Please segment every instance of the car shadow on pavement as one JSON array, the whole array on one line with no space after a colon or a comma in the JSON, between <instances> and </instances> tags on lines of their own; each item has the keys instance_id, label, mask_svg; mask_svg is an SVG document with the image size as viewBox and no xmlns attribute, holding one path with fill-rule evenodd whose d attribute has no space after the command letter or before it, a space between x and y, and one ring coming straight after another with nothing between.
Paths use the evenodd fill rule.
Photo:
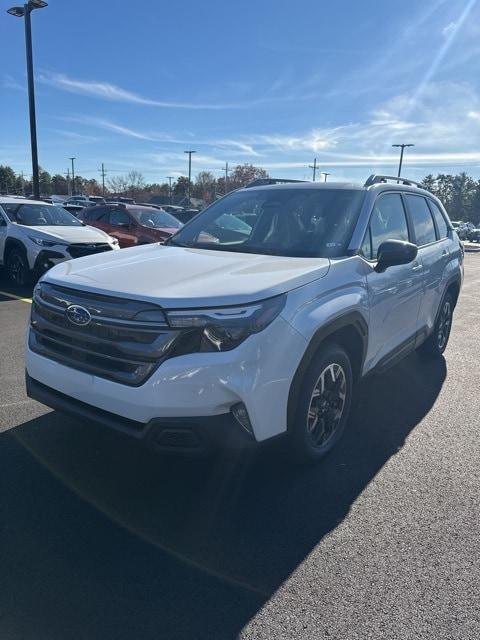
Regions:
<instances>
[{"instance_id":1,"label":"car shadow on pavement","mask_svg":"<svg viewBox=\"0 0 480 640\"><path fill-rule=\"evenodd\" d=\"M2 294L6 293L21 298L31 298L33 291L33 285L29 286L19 287L12 284L7 275L4 269L0 265L0 302L5 301L11 300L11 298Z\"/></svg>"},{"instance_id":2,"label":"car shadow on pavement","mask_svg":"<svg viewBox=\"0 0 480 640\"><path fill-rule=\"evenodd\" d=\"M322 539L343 521L355 500L386 463L403 447L405 440L434 404L446 376L445 360L423 362L414 354L384 375L367 378L360 386L348 430L339 445L322 463L307 468L289 465L286 443L277 443L254 455L223 455L214 460L199 460L155 455L123 436L52 412L25 423L2 437L0 451L4 524L0 532L0 634L11 639L62 640L67 637L95 639L234 638Z\"/></svg>"}]
</instances>

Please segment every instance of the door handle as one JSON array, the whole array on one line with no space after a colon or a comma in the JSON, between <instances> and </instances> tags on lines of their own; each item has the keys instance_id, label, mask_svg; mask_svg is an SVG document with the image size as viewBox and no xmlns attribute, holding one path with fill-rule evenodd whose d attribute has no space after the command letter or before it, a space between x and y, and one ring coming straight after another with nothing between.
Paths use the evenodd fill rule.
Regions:
<instances>
[{"instance_id":1,"label":"door handle","mask_svg":"<svg viewBox=\"0 0 480 640\"><path fill-rule=\"evenodd\" d=\"M412 271L419 271L423 268L422 264L418 263L419 262L414 262L412 267Z\"/></svg>"}]
</instances>

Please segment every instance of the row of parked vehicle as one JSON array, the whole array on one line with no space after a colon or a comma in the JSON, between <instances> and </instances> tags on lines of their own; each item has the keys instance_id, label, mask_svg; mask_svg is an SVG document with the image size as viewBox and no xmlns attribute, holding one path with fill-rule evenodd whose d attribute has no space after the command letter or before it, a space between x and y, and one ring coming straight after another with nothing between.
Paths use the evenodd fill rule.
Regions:
<instances>
[{"instance_id":1,"label":"row of parked vehicle","mask_svg":"<svg viewBox=\"0 0 480 640\"><path fill-rule=\"evenodd\" d=\"M457 221L452 221L453 228L456 230L459 237L462 241L480 242L480 228L475 227L473 223L469 222Z\"/></svg>"},{"instance_id":2,"label":"row of parked vehicle","mask_svg":"<svg viewBox=\"0 0 480 640\"><path fill-rule=\"evenodd\" d=\"M174 216L179 221L183 223L187 222L199 213L199 209L183 207L178 205L165 204L159 205L151 203L136 203L133 198L121 197L108 197L104 198L99 196L81 196L73 196L60 203L54 202L50 199L48 200L55 204L60 204L71 213L77 216L84 208L96 205L134 205L156 209L166 212Z\"/></svg>"}]
</instances>

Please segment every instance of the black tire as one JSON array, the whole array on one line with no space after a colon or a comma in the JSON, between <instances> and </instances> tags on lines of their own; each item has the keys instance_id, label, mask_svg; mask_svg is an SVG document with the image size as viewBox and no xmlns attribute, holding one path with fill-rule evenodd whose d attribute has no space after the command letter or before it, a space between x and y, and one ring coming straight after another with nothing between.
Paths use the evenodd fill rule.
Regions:
<instances>
[{"instance_id":1,"label":"black tire","mask_svg":"<svg viewBox=\"0 0 480 640\"><path fill-rule=\"evenodd\" d=\"M429 358L433 358L442 356L448 344L452 325L454 306L454 300L451 293L447 292L442 301L437 317L433 331L424 343L417 350L420 355Z\"/></svg>"},{"instance_id":2,"label":"black tire","mask_svg":"<svg viewBox=\"0 0 480 640\"><path fill-rule=\"evenodd\" d=\"M27 259L24 250L23 252L20 248L14 247L7 254L5 262L6 270L10 280L16 287L23 287L29 285L32 280L32 273L29 268Z\"/></svg>"},{"instance_id":3,"label":"black tire","mask_svg":"<svg viewBox=\"0 0 480 640\"><path fill-rule=\"evenodd\" d=\"M301 383L301 390L293 422L289 427L290 435L295 457L300 462L313 462L319 460L331 450L341 437L345 429L351 405L353 389L353 377L351 363L348 355L342 347L336 344L326 344L318 352L307 370ZM340 396L344 394L343 402ZM325 392L320 391L323 386ZM321 379L324 375L323 385Z\"/></svg>"}]
</instances>

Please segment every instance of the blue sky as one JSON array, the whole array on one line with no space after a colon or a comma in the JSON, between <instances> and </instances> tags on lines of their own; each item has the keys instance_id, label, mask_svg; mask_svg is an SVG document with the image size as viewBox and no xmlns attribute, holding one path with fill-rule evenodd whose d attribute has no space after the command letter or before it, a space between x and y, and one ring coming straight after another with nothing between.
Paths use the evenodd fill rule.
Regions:
<instances>
[{"instance_id":1,"label":"blue sky","mask_svg":"<svg viewBox=\"0 0 480 640\"><path fill-rule=\"evenodd\" d=\"M405 174L417 179L427 173L463 171L480 178L480 0L402 0L339 0L335 2L267 0L239 3L212 0L175 2L111 0L50 0L48 8L33 13L34 55L40 164L53 173L67 171L69 156L76 156L77 173L96 178L102 161L112 176L137 168L150 183L186 173L185 149L195 149L193 173L206 169L220 175L222 165L249 162L266 168L271 175L310 179L309 165L316 156L321 171L332 173L331 178L360 180L372 172L395 172L398 153L389 145L399 142L415 143L415 148L407 152ZM31 173L22 21L5 13L12 3L0 0L1 55L3 62L0 72L0 164L9 164L17 171Z\"/></svg>"}]
</instances>

